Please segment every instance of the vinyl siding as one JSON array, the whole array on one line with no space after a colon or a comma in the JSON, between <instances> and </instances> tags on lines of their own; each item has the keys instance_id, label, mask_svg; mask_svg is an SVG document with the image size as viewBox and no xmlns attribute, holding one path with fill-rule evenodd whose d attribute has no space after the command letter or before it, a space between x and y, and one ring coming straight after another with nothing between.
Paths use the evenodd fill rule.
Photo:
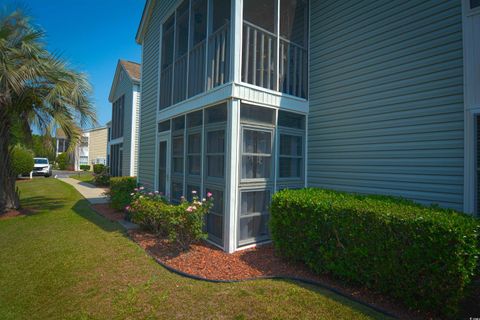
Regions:
<instances>
[{"instance_id":1,"label":"vinyl siding","mask_svg":"<svg viewBox=\"0 0 480 320\"><path fill-rule=\"evenodd\" d=\"M122 170L122 174L126 176L130 175L130 160L131 156L130 151L132 141L131 136L132 111L133 91L133 84L126 72L122 69L121 73L122 73L113 96L113 101L115 101L123 95L126 97L124 101L125 105L124 113L123 134L123 151Z\"/></svg>"},{"instance_id":2,"label":"vinyl siding","mask_svg":"<svg viewBox=\"0 0 480 320\"><path fill-rule=\"evenodd\" d=\"M140 122L140 138L138 168L138 176L139 182L149 189L153 189L155 173L156 116L158 104L158 82L159 52L159 46L161 25L161 21L165 18L166 14L170 13L176 0L156 0L150 21L143 40L142 67L141 101Z\"/></svg>"},{"instance_id":3,"label":"vinyl siding","mask_svg":"<svg viewBox=\"0 0 480 320\"><path fill-rule=\"evenodd\" d=\"M107 149L107 135L108 129L104 128L102 129L90 131L89 136L89 159L92 171L93 169L92 161L94 161L98 158L102 158L106 159Z\"/></svg>"},{"instance_id":4,"label":"vinyl siding","mask_svg":"<svg viewBox=\"0 0 480 320\"><path fill-rule=\"evenodd\" d=\"M310 87L310 106L308 140L308 185L352 192L384 194L406 197L422 203L437 203L443 206L463 210L463 156L464 146L462 17L460 1L333 1L311 0Z\"/></svg>"}]
</instances>

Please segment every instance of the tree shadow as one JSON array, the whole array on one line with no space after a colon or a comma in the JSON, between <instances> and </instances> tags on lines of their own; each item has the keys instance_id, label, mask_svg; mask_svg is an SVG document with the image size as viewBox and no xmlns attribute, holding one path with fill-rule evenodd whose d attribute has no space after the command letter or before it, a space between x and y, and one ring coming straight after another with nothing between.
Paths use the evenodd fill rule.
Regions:
<instances>
[{"instance_id":1,"label":"tree shadow","mask_svg":"<svg viewBox=\"0 0 480 320\"><path fill-rule=\"evenodd\" d=\"M49 211L59 209L63 207L67 204L66 200L59 198L52 198L41 196L34 196L21 199L21 207L35 212L40 211Z\"/></svg>"},{"instance_id":2,"label":"tree shadow","mask_svg":"<svg viewBox=\"0 0 480 320\"><path fill-rule=\"evenodd\" d=\"M78 215L83 218L93 223L99 227L103 230L107 232L118 232L122 233L126 235L126 230L117 222L109 220L98 213L92 209L90 202L84 199L78 201L73 205L71 209Z\"/></svg>"}]
</instances>

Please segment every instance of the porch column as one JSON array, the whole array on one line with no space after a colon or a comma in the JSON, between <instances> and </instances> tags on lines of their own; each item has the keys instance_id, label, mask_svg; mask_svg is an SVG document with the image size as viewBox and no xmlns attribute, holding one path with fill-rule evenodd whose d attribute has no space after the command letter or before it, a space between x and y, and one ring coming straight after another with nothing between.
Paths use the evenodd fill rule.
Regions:
<instances>
[{"instance_id":1,"label":"porch column","mask_svg":"<svg viewBox=\"0 0 480 320\"><path fill-rule=\"evenodd\" d=\"M227 197L225 214L224 233L224 250L230 253L236 251L237 239L237 227L238 195L238 176L239 154L239 144L240 146L239 135L240 101L239 99L234 99L229 102L228 108L227 137L227 155L226 178L226 191Z\"/></svg>"}]
</instances>

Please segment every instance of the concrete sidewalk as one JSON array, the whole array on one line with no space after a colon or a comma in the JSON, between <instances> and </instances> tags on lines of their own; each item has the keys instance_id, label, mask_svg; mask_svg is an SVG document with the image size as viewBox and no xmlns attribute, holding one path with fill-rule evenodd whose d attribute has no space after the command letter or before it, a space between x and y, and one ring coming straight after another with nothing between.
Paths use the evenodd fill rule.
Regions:
<instances>
[{"instance_id":1,"label":"concrete sidewalk","mask_svg":"<svg viewBox=\"0 0 480 320\"><path fill-rule=\"evenodd\" d=\"M58 178L58 179L67 183L71 185L87 200L92 204L99 204L108 203L109 201L105 193L108 189L106 188L97 187L89 183L84 182L71 178L63 178Z\"/></svg>"}]
</instances>

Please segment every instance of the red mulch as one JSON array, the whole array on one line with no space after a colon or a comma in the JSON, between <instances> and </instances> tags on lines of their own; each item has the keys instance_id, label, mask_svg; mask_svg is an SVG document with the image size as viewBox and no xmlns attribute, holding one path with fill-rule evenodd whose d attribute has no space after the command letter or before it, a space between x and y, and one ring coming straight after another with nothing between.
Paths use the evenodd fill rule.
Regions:
<instances>
[{"instance_id":1,"label":"red mulch","mask_svg":"<svg viewBox=\"0 0 480 320\"><path fill-rule=\"evenodd\" d=\"M346 295L388 311L402 319L425 319L426 315L410 311L387 298L379 294L374 293L364 288L357 287L346 284L327 275L319 275L312 272L303 264L284 260L275 254L275 250L272 244L267 244L229 254L206 242L194 244L188 251L182 251L179 247L165 239L160 239L154 235L141 230L133 230L128 232L131 238L160 262L182 272L199 277L216 280L239 280L255 278L266 276L284 276L301 278L313 281L333 288Z\"/></svg>"},{"instance_id":2,"label":"red mulch","mask_svg":"<svg viewBox=\"0 0 480 320\"><path fill-rule=\"evenodd\" d=\"M15 210L10 210L2 214L0 214L0 220L21 216L31 215L35 212L33 210L27 209L21 208L23 209Z\"/></svg>"},{"instance_id":3,"label":"red mulch","mask_svg":"<svg viewBox=\"0 0 480 320\"><path fill-rule=\"evenodd\" d=\"M125 214L122 212L112 208L109 204L92 204L91 206L93 210L94 210L98 213L106 218L111 221L117 221L122 220L125 218Z\"/></svg>"}]
</instances>

